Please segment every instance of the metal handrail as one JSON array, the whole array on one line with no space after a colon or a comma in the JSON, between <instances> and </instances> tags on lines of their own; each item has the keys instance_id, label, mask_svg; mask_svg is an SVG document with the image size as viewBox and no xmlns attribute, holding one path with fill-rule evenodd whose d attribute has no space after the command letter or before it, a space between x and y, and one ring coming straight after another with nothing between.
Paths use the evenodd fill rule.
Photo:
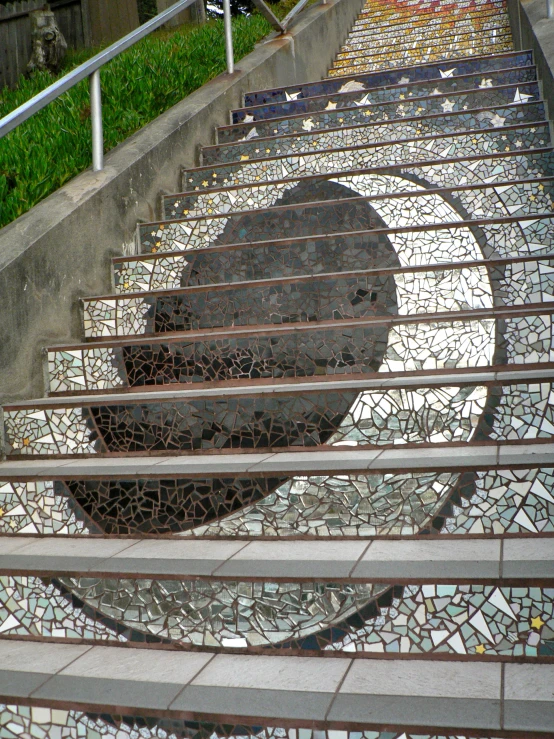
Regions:
<instances>
[{"instance_id":1,"label":"metal handrail","mask_svg":"<svg viewBox=\"0 0 554 739\"><path fill-rule=\"evenodd\" d=\"M554 0L546 0L547 10L547 18L549 19L553 19L554 17Z\"/></svg>"},{"instance_id":2,"label":"metal handrail","mask_svg":"<svg viewBox=\"0 0 554 739\"><path fill-rule=\"evenodd\" d=\"M175 4L77 67L0 120L0 139L13 130L85 78L89 78L92 133L92 165L94 171L101 171L104 167L102 105L100 71L103 66L198 0L178 0ZM270 23L283 34L292 20L305 6L310 0L301 0L296 4L283 21L279 21L263 0L252 0ZM230 0L223 0L227 72L232 75L234 71L234 60Z\"/></svg>"},{"instance_id":3,"label":"metal handrail","mask_svg":"<svg viewBox=\"0 0 554 739\"><path fill-rule=\"evenodd\" d=\"M272 26L282 34L285 34L292 21L303 9L307 5L310 0L300 0L285 17L283 20L279 20L268 5L262 0L251 0L260 12ZM326 4L327 0L322 0L322 4ZM554 2L554 0L549 1Z\"/></svg>"},{"instance_id":4,"label":"metal handrail","mask_svg":"<svg viewBox=\"0 0 554 739\"><path fill-rule=\"evenodd\" d=\"M0 120L0 139L85 78L90 78L90 102L92 127L93 171L103 170L103 137L100 69L109 62L198 0L178 0L175 4L77 67ZM230 4L229 0L224 0L226 53L228 73L233 73L234 67L232 40Z\"/></svg>"}]
</instances>

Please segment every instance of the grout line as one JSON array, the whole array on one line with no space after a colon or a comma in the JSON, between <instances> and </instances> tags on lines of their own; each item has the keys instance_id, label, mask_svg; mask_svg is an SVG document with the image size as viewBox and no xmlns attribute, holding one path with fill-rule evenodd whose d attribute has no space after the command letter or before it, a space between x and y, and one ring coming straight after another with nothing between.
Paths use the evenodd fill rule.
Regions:
<instances>
[{"instance_id":1,"label":"grout line","mask_svg":"<svg viewBox=\"0 0 554 739\"><path fill-rule=\"evenodd\" d=\"M503 730L505 721L504 713L505 705L505 663L501 662L500 666L500 726L501 730Z\"/></svg>"},{"instance_id":2,"label":"grout line","mask_svg":"<svg viewBox=\"0 0 554 739\"><path fill-rule=\"evenodd\" d=\"M35 688L30 692L28 697L31 698L37 691L41 689L52 679L60 674L61 672L84 656L98 645L92 645L82 653L61 667L56 671L51 673L42 683Z\"/></svg>"},{"instance_id":3,"label":"grout line","mask_svg":"<svg viewBox=\"0 0 554 739\"><path fill-rule=\"evenodd\" d=\"M201 667L199 669L179 691L169 704L166 710L171 710L171 707L177 700L182 694L203 671L204 669L208 667L215 658L218 653L214 653L210 659Z\"/></svg>"},{"instance_id":4,"label":"grout line","mask_svg":"<svg viewBox=\"0 0 554 739\"><path fill-rule=\"evenodd\" d=\"M218 565L211 572L210 577L216 576L218 569L219 569L232 560L241 552L249 546L253 542L249 540L244 543L242 547L235 552L229 557Z\"/></svg>"},{"instance_id":5,"label":"grout line","mask_svg":"<svg viewBox=\"0 0 554 739\"><path fill-rule=\"evenodd\" d=\"M503 580L504 574L504 540L500 539L499 563L499 576L500 580Z\"/></svg>"},{"instance_id":6,"label":"grout line","mask_svg":"<svg viewBox=\"0 0 554 739\"><path fill-rule=\"evenodd\" d=\"M332 697L328 707L325 713L324 721L327 721L329 713L330 713L335 702L342 688L347 676L349 673L354 663L354 660L350 658L349 662L350 662L344 674L338 683L335 691Z\"/></svg>"},{"instance_id":7,"label":"grout line","mask_svg":"<svg viewBox=\"0 0 554 739\"><path fill-rule=\"evenodd\" d=\"M354 571L367 552L374 542L374 539L370 539L366 546L363 550L358 558L352 567L349 571L347 577L352 577Z\"/></svg>"}]
</instances>

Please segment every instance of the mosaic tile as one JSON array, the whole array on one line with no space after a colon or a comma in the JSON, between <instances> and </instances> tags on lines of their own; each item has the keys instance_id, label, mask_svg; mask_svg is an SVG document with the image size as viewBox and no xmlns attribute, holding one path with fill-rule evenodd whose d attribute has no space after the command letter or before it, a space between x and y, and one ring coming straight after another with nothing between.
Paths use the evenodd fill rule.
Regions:
<instances>
[{"instance_id":1,"label":"mosaic tile","mask_svg":"<svg viewBox=\"0 0 554 739\"><path fill-rule=\"evenodd\" d=\"M191 722L152 717L95 716L72 710L64 710L45 707L10 705L0 704L0 739L18 739L26 734L33 739L100 739L104 737L113 737L117 739L479 739L473 735L461 734L426 734L406 732L402 729L383 732L374 730L344 731L297 728L266 727L241 725ZM480 739L500 739L497 737L480 735ZM525 739L521 736L514 739Z\"/></svg>"},{"instance_id":2,"label":"mosaic tile","mask_svg":"<svg viewBox=\"0 0 554 739\"><path fill-rule=\"evenodd\" d=\"M352 108L334 108L332 100L328 110L318 111L276 119L255 120L255 115L239 124L229 126L222 126L217 129L217 139L219 144L268 137L345 127L370 123L400 120L407 118L425 119L429 116L455 112L478 111L484 108L502 107L516 103L537 102L540 98L540 91L537 83L526 83L507 87L491 88L486 87L469 91L451 92L446 95L434 95L374 105L366 103L368 93L360 92L354 97Z\"/></svg>"},{"instance_id":3,"label":"mosaic tile","mask_svg":"<svg viewBox=\"0 0 554 739\"><path fill-rule=\"evenodd\" d=\"M412 98L425 98L433 95L447 95L454 92L485 90L495 87L531 83L536 80L536 71L534 67L522 67L514 69L493 71L485 75L481 72L476 74L421 81L395 85L391 87L373 88L366 91L362 83L351 85L359 89L349 92L344 91L315 97L295 99L256 107L246 107L232 112L232 123L236 124L250 120L265 120L335 109L339 110L356 107L403 101Z\"/></svg>"},{"instance_id":4,"label":"mosaic tile","mask_svg":"<svg viewBox=\"0 0 554 739\"><path fill-rule=\"evenodd\" d=\"M454 70L447 60L437 64L417 65L404 70L388 70L362 74L351 80L327 78L321 81L302 83L294 87L248 92L244 96L244 106L261 105L274 102L285 101L291 98L299 99L335 93L346 85L361 85L365 89L400 84L402 79L412 82L433 79L441 79L448 75L453 77L476 73L489 73L501 69L510 69L534 65L532 53L528 51L513 51L500 55L485 56L479 59L468 58L458 62ZM355 37L357 24L349 36ZM410 27L414 22L413 15L409 21ZM399 30L406 26L405 22L399 25ZM369 21L370 28L374 28L373 22ZM497 12L493 10L493 16L497 17ZM367 25L368 21L359 21ZM457 19L456 23L464 22Z\"/></svg>"},{"instance_id":5,"label":"mosaic tile","mask_svg":"<svg viewBox=\"0 0 554 739\"><path fill-rule=\"evenodd\" d=\"M349 189L355 194L370 196L410 191L420 191L425 188L458 187L462 181L464 185L504 183L512 179L548 177L552 174L553 152L549 149L541 152L516 154L509 152L491 157L468 159L458 158L430 163L401 163L380 168L387 169L387 173L357 171L353 165L351 174L345 172L349 165L349 151L340 156L338 152L331 159L339 169L338 173L330 172L318 175L301 165L301 158L295 163L298 167L287 182L288 173L285 169L281 171L282 181L247 183L222 190L186 195L179 195L163 199L167 217L201 216L273 206L286 194L294 196L287 191L331 180ZM312 158L309 164L319 171L326 165L326 157L322 153L316 158ZM245 171L246 177L250 175L250 171Z\"/></svg>"},{"instance_id":6,"label":"mosaic tile","mask_svg":"<svg viewBox=\"0 0 554 739\"><path fill-rule=\"evenodd\" d=\"M527 103L470 112L465 111L442 115L436 115L423 119L402 119L390 122L361 124L354 126L314 132L305 131L297 134L264 138L255 137L251 139L202 149L202 165L223 163L249 159L263 159L269 156L274 156L298 153L318 149L367 145L389 141L492 128L501 128L518 123L537 123L545 120L544 103Z\"/></svg>"},{"instance_id":7,"label":"mosaic tile","mask_svg":"<svg viewBox=\"0 0 554 739\"><path fill-rule=\"evenodd\" d=\"M496 131L481 131L470 134L464 133L420 140L346 149L328 150L324 153L320 152L285 156L257 161L213 165L208 168L191 169L183 172L183 192L187 193L229 186L288 179L297 175L306 176L319 174L322 170L340 173L345 170L368 169L385 165L410 164L420 161L426 162L443 159L464 158L480 155L489 156L495 153L524 151L548 146L551 142L548 125L537 124L529 127L506 128L503 132Z\"/></svg>"},{"instance_id":8,"label":"mosaic tile","mask_svg":"<svg viewBox=\"0 0 554 739\"><path fill-rule=\"evenodd\" d=\"M352 189L332 181L313 181L291 188L275 201L274 205L263 213L248 210L199 216L182 220L139 226L139 238L144 252L151 253L198 249L227 244L246 244L287 238L317 236L374 229L378 225L368 212L365 202L378 212L388 226L409 231L410 227L477 219L547 213L554 208L554 180L504 182L500 187L477 185L469 190L459 187L442 192L428 193L416 184L397 179L399 193L407 186L411 189L406 195L377 195L379 184L390 188L390 180L385 176L371 175L376 186L369 191L374 194L362 197ZM541 217L540 222L523 221L510 238L516 246L515 253L540 252L538 240L530 234L539 227L546 238L549 227L548 221ZM534 247L524 247L519 229L529 235L525 240ZM195 255L190 253L186 260L195 260ZM123 268L115 263L116 274ZM231 281L224 272L226 281Z\"/></svg>"}]
</instances>

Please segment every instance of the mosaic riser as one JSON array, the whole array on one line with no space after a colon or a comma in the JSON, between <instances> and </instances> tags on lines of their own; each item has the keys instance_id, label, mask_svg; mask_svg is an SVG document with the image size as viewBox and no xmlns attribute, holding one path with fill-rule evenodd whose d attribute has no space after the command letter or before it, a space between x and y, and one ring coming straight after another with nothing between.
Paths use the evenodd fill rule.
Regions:
<instances>
[{"instance_id":1,"label":"mosaic riser","mask_svg":"<svg viewBox=\"0 0 554 739\"><path fill-rule=\"evenodd\" d=\"M365 5L360 14L360 18L366 18L387 23L393 23L396 18L413 17L439 18L455 20L461 16L466 18L468 14L476 18L483 14L494 12L501 14L506 12L506 3L502 0L459 0L455 3L437 3L433 0L377 0L370 5Z\"/></svg>"},{"instance_id":2,"label":"mosaic riser","mask_svg":"<svg viewBox=\"0 0 554 739\"><path fill-rule=\"evenodd\" d=\"M550 150L536 153L508 154L496 157L471 160L460 159L452 161L418 165L414 164L391 168L391 174L365 173L329 175L320 179L316 177L301 183L301 186L331 180L361 195L373 195L425 189L414 181L424 182L427 187L455 187L461 184L487 184L527 178L551 176L553 169L554 155ZM165 217L180 218L187 216L199 216L269 207L276 204L280 197L299 185L291 182L275 182L266 184L253 184L232 189L164 198ZM320 171L325 167L326 157L322 154L311 165ZM309 175L297 161L298 168L292 176L297 177ZM347 157L348 152L344 153L342 164Z\"/></svg>"},{"instance_id":3,"label":"mosaic riser","mask_svg":"<svg viewBox=\"0 0 554 739\"><path fill-rule=\"evenodd\" d=\"M434 47L438 45L442 48L448 47L454 50L459 50L466 46L470 52L478 48L483 49L489 45L495 48L504 44L511 44L512 39L509 23L481 30L476 40L474 30L441 32L439 44L430 44L428 29L415 29L392 44L386 37L376 38L373 34L366 43L358 41L359 36L347 43L336 56L333 67L338 68L345 60L354 65L368 61L376 57L381 58L385 55L404 55L412 51L414 44L426 43L426 50L427 54L436 52Z\"/></svg>"},{"instance_id":4,"label":"mosaic riser","mask_svg":"<svg viewBox=\"0 0 554 739\"><path fill-rule=\"evenodd\" d=\"M86 302L84 311L86 336L128 336L131 332L146 335L228 326L270 325L309 321L367 317L392 314L411 315L485 308L491 307L491 279L497 306L548 302L554 299L554 270L550 261L506 265L487 272L486 267L469 265L465 268L409 272L387 276L312 278L303 281L279 283L268 286L253 285L219 290L171 294L169 288L176 287L169 272L169 282L160 286L169 290L159 296L106 298ZM465 247L469 241L463 231L457 240L450 231L445 238L428 238L442 251L459 242Z\"/></svg>"},{"instance_id":5,"label":"mosaic riser","mask_svg":"<svg viewBox=\"0 0 554 739\"><path fill-rule=\"evenodd\" d=\"M163 255L157 258L133 259L115 264L116 293L122 295L135 292L177 288L181 286L216 284L220 282L237 282L323 273L333 271L338 272L377 268L373 255L363 248L357 236L337 237L316 239L302 243L258 244L254 250L247 246L242 249L195 251L189 254ZM489 275L497 304L516 300L520 296L535 294L539 303L552 293L550 270L551 258L534 262L490 266ZM437 247L437 255L429 260L429 265L448 265L446 246L460 245L460 251L467 242L467 228L453 228L444 230L394 235L394 243L410 244L415 252L420 240L434 240ZM529 248L516 224L492 224L481 230L487 245L496 254L501 253L509 243L520 255ZM554 218L541 222L546 232L554 226ZM552 243L547 240L543 243L543 250L553 253ZM516 284L512 288L504 283L512 276Z\"/></svg>"},{"instance_id":6,"label":"mosaic riser","mask_svg":"<svg viewBox=\"0 0 554 739\"><path fill-rule=\"evenodd\" d=\"M246 107L232 112L232 122L236 124L244 121L246 116L254 116L256 121L333 109L340 109L353 107L359 103L361 92L365 92L365 105L375 105L395 101L402 101L408 98L425 97L438 94L446 95L452 92L457 92L491 88L501 85L514 85L530 83L536 80L536 71L534 67L510 69L490 73L457 77L448 76L443 79L409 83L392 87L366 90L363 84L359 82L347 83L348 87L356 89L318 97L295 99L258 107Z\"/></svg>"},{"instance_id":7,"label":"mosaic riser","mask_svg":"<svg viewBox=\"0 0 554 739\"><path fill-rule=\"evenodd\" d=\"M298 99L335 93L341 91L344 86L353 84L362 85L364 89L435 79L439 80L443 78L448 68L448 61L434 65L418 66L405 70L392 70L361 75L350 81L330 79L305 84L295 87L261 91L246 92L243 99L245 106L260 105L282 101L286 101L290 98ZM498 70L529 66L533 65L532 53L528 51L520 51L498 57L486 57L480 60L468 59L457 63L455 70L450 76L459 76L476 73L483 74L489 74Z\"/></svg>"},{"instance_id":8,"label":"mosaic riser","mask_svg":"<svg viewBox=\"0 0 554 739\"><path fill-rule=\"evenodd\" d=\"M393 58L389 57L386 53L378 54L372 57L367 57L368 61L355 64L347 61L342 67L340 61L335 62L334 66L329 71L328 76L333 77L350 75L362 72L383 69L404 67L414 64L421 64L441 60L448 56L449 61L470 56L477 56L489 53L499 53L513 50L513 44L511 35L502 35L489 40L485 43L479 38L470 40L466 43L439 43L426 47L432 49L432 51L414 53L411 44L404 53L400 53Z\"/></svg>"},{"instance_id":9,"label":"mosaic riser","mask_svg":"<svg viewBox=\"0 0 554 739\"><path fill-rule=\"evenodd\" d=\"M87 301L84 306L85 335L89 337L147 335L229 326L255 326L393 315L415 315L488 308L492 307L491 285L485 266L468 266L463 268L399 273L388 275L316 277L261 286L255 282L247 287L230 287L223 290L207 287L189 292L173 294L169 291L156 295L114 297ZM531 262L494 271L494 285L500 295L497 304L507 305L537 303L543 298L547 302L553 299L554 287L551 267L545 263ZM440 250L458 243L448 238L434 240ZM462 233L459 240L469 253L467 233Z\"/></svg>"},{"instance_id":10,"label":"mosaic riser","mask_svg":"<svg viewBox=\"0 0 554 739\"><path fill-rule=\"evenodd\" d=\"M477 737L445 734L416 734L402 730L381 732L372 730L355 732L315 730L302 728L295 729L251 727L200 723L151 718L113 717L109 721L104 717L92 717L78 711L0 704L0 739L19 739L24 736L33 739L101 739L108 736L117 739L477 739ZM499 739L491 736L484 739Z\"/></svg>"},{"instance_id":11,"label":"mosaic riser","mask_svg":"<svg viewBox=\"0 0 554 739\"><path fill-rule=\"evenodd\" d=\"M313 446L327 442L338 445L459 442L470 440L486 405L488 395L485 388L444 387L440 390L433 389L374 391L363 392L357 399L354 392L272 398L234 398L93 407L89 409L17 410L5 412L6 449L8 454L88 454L92 453L237 448L259 448L289 446ZM514 385L495 388L490 391L498 405L493 419L486 426L487 434L496 440L551 438L554 433L554 394L550 383L532 385Z\"/></svg>"},{"instance_id":12,"label":"mosaic riser","mask_svg":"<svg viewBox=\"0 0 554 739\"><path fill-rule=\"evenodd\" d=\"M428 116L498 107L540 100L540 92L537 83L528 83L523 85L500 88L485 88L475 91L457 93L453 92L447 96L441 95L384 103L374 107L363 102L367 93L359 93L357 103L354 99L354 106L346 109L335 109L331 101L327 110L313 112L307 115L292 116L278 119L258 120L253 116L242 123L217 129L217 140L219 144L268 137L345 127L370 123L399 120L405 118L424 118Z\"/></svg>"},{"instance_id":13,"label":"mosaic riser","mask_svg":"<svg viewBox=\"0 0 554 739\"><path fill-rule=\"evenodd\" d=\"M434 585L406 587L388 608L376 609L372 618L357 617L355 625L349 624L347 618L360 610L386 586L356 585L334 585L323 583L271 583L129 580L67 579L61 581L88 605L135 630L198 646L234 648L269 645L294 640L304 647L348 652L353 651L405 653L496 654L532 657L554 653L554 589L493 587L470 585ZM332 634L324 631L334 625Z\"/></svg>"},{"instance_id":14,"label":"mosaic riser","mask_svg":"<svg viewBox=\"0 0 554 739\"><path fill-rule=\"evenodd\" d=\"M504 16L499 16L497 12L489 14L484 13L475 18L465 17L453 21L440 18L434 20L432 16L428 19L419 20L415 18L390 24L389 28L396 35L401 34L408 38L418 34L424 29L429 33L443 37L449 35L474 33L483 30L503 29L507 31L510 27L508 20ZM373 41L381 42L385 41L381 29L375 26L374 22L361 17L354 25L348 36L348 41L341 47L344 51L353 48L358 41L365 41L368 45Z\"/></svg>"},{"instance_id":15,"label":"mosaic riser","mask_svg":"<svg viewBox=\"0 0 554 739\"><path fill-rule=\"evenodd\" d=\"M261 159L268 156L275 156L326 148L370 145L389 141L436 135L502 127L516 124L544 122L545 115L543 103L527 103L523 105L513 105L475 113L455 113L410 121L399 121L381 124L370 124L313 133L305 132L291 136L270 138L262 140L258 138L221 146L207 147L202 150L202 165L208 165L250 159Z\"/></svg>"},{"instance_id":16,"label":"mosaic riser","mask_svg":"<svg viewBox=\"0 0 554 739\"><path fill-rule=\"evenodd\" d=\"M427 527L439 533L462 534L542 533L554 531L554 471L550 468L482 471L475 473L417 473L297 477L286 482L270 481L262 490L260 481L222 480L194 482L203 497L197 509L185 509L183 503L194 492L191 480L157 481L120 480L109 483L88 482L70 483L67 489L62 483L42 482L39 490L36 483L5 483L0 498L4 510L0 518L0 531L8 533L50 533L59 526L62 533L85 535L99 530L92 521L98 519L106 533L119 534L172 531L190 536L258 536L283 537L299 535L364 537L415 534ZM22 498L39 508L45 491L60 502L50 522L44 513L29 525L29 515L17 505L17 497ZM201 523L203 518L213 517L213 509L222 517L211 523ZM76 504L83 508L79 519L75 517ZM228 498L226 504L221 503L223 491Z\"/></svg>"},{"instance_id":17,"label":"mosaic riser","mask_svg":"<svg viewBox=\"0 0 554 739\"><path fill-rule=\"evenodd\" d=\"M285 583L266 581L260 583L225 581L170 581L130 579L108 581L97 578L62 578L62 583L88 605L136 631L149 633L187 644L208 647L229 647L266 646L311 635L340 623L361 610L388 586L367 584L334 584L322 582Z\"/></svg>"},{"instance_id":18,"label":"mosaic riser","mask_svg":"<svg viewBox=\"0 0 554 739\"><path fill-rule=\"evenodd\" d=\"M189 536L257 536L284 537L296 535L337 536L377 536L391 534L409 535L417 533L427 526L439 533L460 534L554 532L554 499L550 491L554 483L554 470L544 469L487 471L472 473L418 473L304 477L298 477L284 484L266 498L224 519L183 533Z\"/></svg>"},{"instance_id":19,"label":"mosaic riser","mask_svg":"<svg viewBox=\"0 0 554 739\"><path fill-rule=\"evenodd\" d=\"M397 314L396 292L404 290L403 303L409 308L417 301L414 295L409 297L412 288L424 283L430 296L429 312L434 312L433 297L442 291L443 298L437 298L435 310L459 310L469 307L490 307L490 288L480 295L480 283L487 278L482 268L475 267L450 273L451 277L442 275L437 279L430 273L426 273L428 279L413 280L413 275L354 277L313 278L264 286L232 287L222 290L207 288L186 293L151 295L144 297L123 297L92 300L84 302L85 337L144 335L230 326L258 326L310 321L335 320ZM475 297L470 304L462 291L466 286L470 287L470 295ZM445 290L449 290L450 299L446 297ZM427 306L420 306L420 312Z\"/></svg>"},{"instance_id":20,"label":"mosaic riser","mask_svg":"<svg viewBox=\"0 0 554 739\"><path fill-rule=\"evenodd\" d=\"M398 653L497 654L516 657L521 656L531 657L554 654L554 589L516 588L470 585L426 585L405 587L401 598L395 598L389 609L381 609L380 615L367 622L362 629L349 628L346 636L330 645L320 645L325 649L351 652Z\"/></svg>"},{"instance_id":21,"label":"mosaic riser","mask_svg":"<svg viewBox=\"0 0 554 739\"><path fill-rule=\"evenodd\" d=\"M442 159L463 158L480 155L488 156L501 152L514 152L544 147L550 144L549 126L535 125L511 129L465 133L437 138L330 151L282 156L275 159L214 165L208 169L203 168L183 171L183 193L233 185L253 184L302 176L317 175L324 171L337 172L360 169L370 169L376 167Z\"/></svg>"},{"instance_id":22,"label":"mosaic riser","mask_svg":"<svg viewBox=\"0 0 554 739\"><path fill-rule=\"evenodd\" d=\"M181 382L208 382L212 380L241 379L369 373L376 372L375 366L366 356L364 346L373 351L373 332L362 328L342 329L338 331L311 330L308 337L297 333L268 337L232 338L173 342L169 344L130 344L122 350L109 347L84 348L49 352L51 392L101 389ZM492 361L495 330L493 320L446 322L431 324L404 324L390 329L383 371L431 370L444 368L486 366ZM508 363L525 364L554 361L554 352L551 348L554 328L550 314L502 320L503 341Z\"/></svg>"},{"instance_id":23,"label":"mosaic riser","mask_svg":"<svg viewBox=\"0 0 554 739\"><path fill-rule=\"evenodd\" d=\"M310 199L322 201L329 196L329 186L343 189L342 195L358 195L355 191L327 180L311 182L284 190L282 196L275 201L273 209L264 213L254 212L200 216L181 221L139 226L139 238L142 250L147 253L166 252L206 248L214 245L241 244L302 236L314 236L371 229L377 226L376 220L367 214L366 201L389 226L409 230L410 226L422 226L463 220L464 216L475 219L548 213L554 209L554 182L516 182L496 188L483 186L470 190L428 194L412 182L397 179L398 189L409 188L414 194L400 198L393 195L378 200L348 199L306 204L290 202L308 195ZM551 219L522 220L519 226L504 224L500 226L483 224L479 229L496 240L490 251L504 256L528 253L544 253L550 242ZM375 193L380 185L392 190L387 175L372 175L363 181L364 191L372 181L375 186L370 190ZM494 235L504 230L509 239L505 244ZM126 261L114 264L114 270L125 269ZM487 242L480 239L482 251L487 255ZM414 240L426 237L418 232L413 235ZM409 238L399 234L388 238L395 239ZM194 260L192 253L187 259Z\"/></svg>"}]
</instances>

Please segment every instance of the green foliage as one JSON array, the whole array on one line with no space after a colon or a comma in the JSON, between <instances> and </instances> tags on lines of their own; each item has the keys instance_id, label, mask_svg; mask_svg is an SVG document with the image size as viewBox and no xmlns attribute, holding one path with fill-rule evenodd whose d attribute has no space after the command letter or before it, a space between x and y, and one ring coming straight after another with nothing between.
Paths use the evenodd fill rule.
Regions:
<instances>
[{"instance_id":1,"label":"green foliage","mask_svg":"<svg viewBox=\"0 0 554 739\"><path fill-rule=\"evenodd\" d=\"M223 23L217 19L202 26L185 26L171 33L161 32L151 35L105 66L102 71L103 112L105 147L107 152L209 80L225 70L225 52ZM91 164L91 130L88 83L84 80L9 134L0 141L0 228L15 219ZM28 79L23 79L15 90L5 88L0 91L0 119L53 82L54 78L47 72L36 72ZM235 57L239 59L250 52L256 43L270 31L269 24L259 15L233 18ZM71 54L61 74L85 60L99 50L89 50Z\"/></svg>"}]
</instances>

